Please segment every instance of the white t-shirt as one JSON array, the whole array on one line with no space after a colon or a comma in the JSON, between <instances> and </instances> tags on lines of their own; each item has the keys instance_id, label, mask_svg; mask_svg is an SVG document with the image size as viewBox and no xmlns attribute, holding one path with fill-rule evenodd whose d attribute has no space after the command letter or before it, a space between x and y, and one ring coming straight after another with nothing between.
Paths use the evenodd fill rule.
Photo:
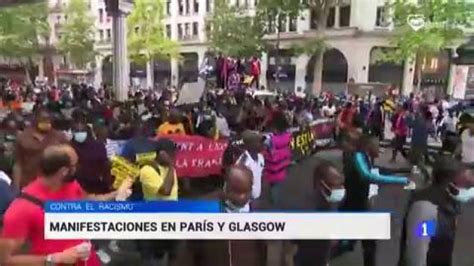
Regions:
<instances>
[{"instance_id":1,"label":"white t-shirt","mask_svg":"<svg viewBox=\"0 0 474 266\"><path fill-rule=\"evenodd\" d=\"M462 162L467 163L474 163L474 136L471 136L470 131L469 129L465 129L461 136L462 144Z\"/></svg>"},{"instance_id":2,"label":"white t-shirt","mask_svg":"<svg viewBox=\"0 0 474 266\"><path fill-rule=\"evenodd\" d=\"M334 116L336 112L336 110L335 106L330 107L327 105L325 105L322 109L323 115L329 117Z\"/></svg>"},{"instance_id":3,"label":"white t-shirt","mask_svg":"<svg viewBox=\"0 0 474 266\"><path fill-rule=\"evenodd\" d=\"M239 158L236 163L241 163L247 167L252 171L253 175L252 195L252 199L257 199L261 196L261 191L262 175L264 167L264 159L263 155L259 153L258 156L257 161L254 160L246 150Z\"/></svg>"},{"instance_id":4,"label":"white t-shirt","mask_svg":"<svg viewBox=\"0 0 474 266\"><path fill-rule=\"evenodd\" d=\"M449 132L451 132L455 133L457 131L456 127L457 127L458 120L455 116L451 117L448 114L448 116L444 118L444 125L446 126L446 130Z\"/></svg>"}]
</instances>

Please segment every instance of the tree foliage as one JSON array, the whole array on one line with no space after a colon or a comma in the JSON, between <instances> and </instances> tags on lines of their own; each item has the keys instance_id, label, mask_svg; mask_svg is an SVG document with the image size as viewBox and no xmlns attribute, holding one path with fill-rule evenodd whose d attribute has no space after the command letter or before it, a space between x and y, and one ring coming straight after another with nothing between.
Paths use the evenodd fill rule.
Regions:
<instances>
[{"instance_id":1,"label":"tree foliage","mask_svg":"<svg viewBox=\"0 0 474 266\"><path fill-rule=\"evenodd\" d=\"M390 38L390 44L395 48L386 53L382 52L378 53L377 57L377 61L400 63L407 59L415 59L416 56L420 57L431 56L435 55L443 49L461 42L462 42L465 27L470 27L474 19L473 15L474 5L470 4L465 0L423 0L418 3L404 0L395 0L389 7L392 14L392 21L394 28L393 34ZM408 19L423 18L425 24L423 28L415 31L408 23Z\"/></svg>"},{"instance_id":2,"label":"tree foliage","mask_svg":"<svg viewBox=\"0 0 474 266\"><path fill-rule=\"evenodd\" d=\"M92 17L89 14L89 10L88 5L85 0L70 0L66 9L65 14L68 19L61 29L61 38L59 42L59 48L61 52L68 56L71 62L78 68L84 68L89 63L93 61L95 54L94 49L95 33L95 29Z\"/></svg>"},{"instance_id":3,"label":"tree foliage","mask_svg":"<svg viewBox=\"0 0 474 266\"><path fill-rule=\"evenodd\" d=\"M15 61L26 67L28 67L32 65L36 56L40 55L44 46L42 40L48 39L49 34L48 13L48 8L46 3L36 3L38 4L18 5L4 8L0 8L0 55L6 59L10 59Z\"/></svg>"},{"instance_id":4,"label":"tree foliage","mask_svg":"<svg viewBox=\"0 0 474 266\"><path fill-rule=\"evenodd\" d=\"M137 63L144 63L150 60L168 58L175 58L179 57L179 44L166 36L166 32L163 24L164 12L162 1L150 0L135 0L134 4L134 8L127 21L128 27L128 44L129 54L132 60Z\"/></svg>"},{"instance_id":5,"label":"tree foliage","mask_svg":"<svg viewBox=\"0 0 474 266\"><path fill-rule=\"evenodd\" d=\"M265 49L265 43L263 39L265 33L263 21L259 15L251 16L248 11L236 6L232 6L225 0L216 0L211 18L208 22L207 29L208 39L211 45L212 49L225 55L235 57L241 57L260 56Z\"/></svg>"}]
</instances>

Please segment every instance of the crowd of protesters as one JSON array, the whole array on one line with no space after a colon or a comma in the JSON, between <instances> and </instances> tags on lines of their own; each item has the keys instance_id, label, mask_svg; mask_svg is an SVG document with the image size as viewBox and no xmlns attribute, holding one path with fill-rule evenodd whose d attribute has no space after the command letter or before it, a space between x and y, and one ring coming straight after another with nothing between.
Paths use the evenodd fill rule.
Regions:
<instances>
[{"instance_id":1,"label":"crowd of protesters","mask_svg":"<svg viewBox=\"0 0 474 266\"><path fill-rule=\"evenodd\" d=\"M212 192L198 197L220 199L227 212L250 212L259 208L258 203L264 182L270 186L272 207L283 206L280 188L291 162L289 127L305 127L317 118L333 118L337 129L335 135L343 152L343 171L330 162L321 161L314 170L313 200L305 206L290 206L294 209L357 211L370 211L374 185L390 184L413 188L410 178L383 173L373 165L380 152L379 142L387 136L386 123L392 124L393 162L399 151L411 161L415 173L419 169L424 174L427 188L415 191L411 199L404 226L407 233L418 220L441 219L450 225L440 224L440 235L427 242L416 239L409 233L403 238L400 265L450 265L455 229L454 221L459 213L459 205L474 198L474 177L470 171L474 158L474 119L464 119L466 130L458 134L458 111L446 99L429 103L414 95L404 99L390 93L378 98L373 95L336 95L325 93L318 97L302 98L290 93L278 93L275 97L259 98L240 90L215 90L206 92L198 103L176 106L173 90L131 90L128 102L115 102L109 89L76 84L61 88L53 87L3 86L1 104L7 108L1 124L0 185L0 212L4 213L0 257L0 263L8 265L100 265L111 258L99 248L93 253L89 241L77 240L60 241L44 239L44 212L41 205L48 200L176 200L181 197L181 190L174 163L177 147L166 135L197 135L212 139L240 139L244 145L229 145L224 155L221 182ZM142 260L153 266L164 258L178 265L265 265L265 244L261 241L190 241L185 243L186 256L176 257L178 243L173 241L137 241ZM108 153L110 140L128 140L119 155L138 164L137 155L150 152L156 153L155 159L140 163L139 182L127 179L117 190L112 188L111 162ZM335 246L340 251L354 248L355 241L336 245L331 241L298 241L294 260L297 265L328 265ZM448 154L437 158L430 172L427 165L432 161L428 151L429 136L443 139L443 149ZM364 265L375 265L376 241L362 240ZM30 242L30 255L15 255L25 242ZM31 110L24 112L25 103L31 103ZM263 138L263 132L270 133L271 138ZM404 147L411 138L409 152ZM440 212L439 208L447 208L449 212Z\"/></svg>"}]
</instances>

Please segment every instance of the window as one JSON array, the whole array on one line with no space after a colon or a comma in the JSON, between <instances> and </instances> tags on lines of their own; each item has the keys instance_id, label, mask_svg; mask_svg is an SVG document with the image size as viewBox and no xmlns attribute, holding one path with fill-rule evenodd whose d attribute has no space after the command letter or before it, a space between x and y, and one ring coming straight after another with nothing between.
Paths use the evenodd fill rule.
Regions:
<instances>
[{"instance_id":1,"label":"window","mask_svg":"<svg viewBox=\"0 0 474 266\"><path fill-rule=\"evenodd\" d=\"M182 39L183 37L183 24L179 24L177 25L178 27L178 39Z\"/></svg>"},{"instance_id":2,"label":"window","mask_svg":"<svg viewBox=\"0 0 474 266\"><path fill-rule=\"evenodd\" d=\"M191 36L190 31L190 23L185 23L185 27L184 32L185 37L187 37Z\"/></svg>"},{"instance_id":3,"label":"window","mask_svg":"<svg viewBox=\"0 0 474 266\"><path fill-rule=\"evenodd\" d=\"M211 0L206 0L206 12L210 12L211 10L211 4L212 4Z\"/></svg>"},{"instance_id":4,"label":"window","mask_svg":"<svg viewBox=\"0 0 474 266\"><path fill-rule=\"evenodd\" d=\"M185 0L185 14L188 15L190 14L190 3L189 1L191 0Z\"/></svg>"},{"instance_id":5,"label":"window","mask_svg":"<svg viewBox=\"0 0 474 266\"><path fill-rule=\"evenodd\" d=\"M107 29L107 40L111 40L112 38L112 36L111 29Z\"/></svg>"},{"instance_id":6,"label":"window","mask_svg":"<svg viewBox=\"0 0 474 266\"><path fill-rule=\"evenodd\" d=\"M335 26L335 7L331 7L329 11L329 13L327 19L327 28L331 28Z\"/></svg>"},{"instance_id":7,"label":"window","mask_svg":"<svg viewBox=\"0 0 474 266\"><path fill-rule=\"evenodd\" d=\"M166 27L166 36L169 38L171 38L171 25L167 24Z\"/></svg>"},{"instance_id":8,"label":"window","mask_svg":"<svg viewBox=\"0 0 474 266\"><path fill-rule=\"evenodd\" d=\"M247 9L249 8L249 0L244 0L244 8Z\"/></svg>"},{"instance_id":9,"label":"window","mask_svg":"<svg viewBox=\"0 0 474 266\"><path fill-rule=\"evenodd\" d=\"M278 30L280 32L286 32L286 22L287 20L285 16L281 16L279 17Z\"/></svg>"},{"instance_id":10,"label":"window","mask_svg":"<svg viewBox=\"0 0 474 266\"><path fill-rule=\"evenodd\" d=\"M383 6L379 6L381 7L377 7L377 9L376 20L375 25L379 27L383 27L387 26L386 22L385 13L385 7Z\"/></svg>"},{"instance_id":11,"label":"window","mask_svg":"<svg viewBox=\"0 0 474 266\"><path fill-rule=\"evenodd\" d=\"M197 36L198 34L198 24L197 22L193 22L192 29L192 34L193 36Z\"/></svg>"},{"instance_id":12,"label":"window","mask_svg":"<svg viewBox=\"0 0 474 266\"><path fill-rule=\"evenodd\" d=\"M169 17L171 14L171 0L167 0L166 5L166 13Z\"/></svg>"},{"instance_id":13,"label":"window","mask_svg":"<svg viewBox=\"0 0 474 266\"><path fill-rule=\"evenodd\" d=\"M312 10L311 9L310 18L310 29L317 29L317 15L316 11Z\"/></svg>"},{"instance_id":14,"label":"window","mask_svg":"<svg viewBox=\"0 0 474 266\"><path fill-rule=\"evenodd\" d=\"M341 6L340 9L339 26L342 27L349 27L350 25L350 20L351 6L349 5L345 6Z\"/></svg>"},{"instance_id":15,"label":"window","mask_svg":"<svg viewBox=\"0 0 474 266\"><path fill-rule=\"evenodd\" d=\"M104 19L104 10L103 9L99 9L99 22L102 23L103 23Z\"/></svg>"},{"instance_id":16,"label":"window","mask_svg":"<svg viewBox=\"0 0 474 266\"><path fill-rule=\"evenodd\" d=\"M193 0L193 9L194 13L199 13L199 0Z\"/></svg>"},{"instance_id":17,"label":"window","mask_svg":"<svg viewBox=\"0 0 474 266\"><path fill-rule=\"evenodd\" d=\"M296 32L297 30L297 17L295 16L291 17L290 16L289 23L289 31L292 32Z\"/></svg>"},{"instance_id":18,"label":"window","mask_svg":"<svg viewBox=\"0 0 474 266\"><path fill-rule=\"evenodd\" d=\"M103 30L99 30L99 39L101 42L104 38L104 31Z\"/></svg>"},{"instance_id":19,"label":"window","mask_svg":"<svg viewBox=\"0 0 474 266\"><path fill-rule=\"evenodd\" d=\"M178 0L179 14L179 15L183 15L184 11L184 5L183 0Z\"/></svg>"},{"instance_id":20,"label":"window","mask_svg":"<svg viewBox=\"0 0 474 266\"><path fill-rule=\"evenodd\" d=\"M56 23L59 24L61 23L61 16L59 15L57 16L56 17Z\"/></svg>"},{"instance_id":21,"label":"window","mask_svg":"<svg viewBox=\"0 0 474 266\"><path fill-rule=\"evenodd\" d=\"M64 21L67 22L68 18L68 16L66 15L64 15Z\"/></svg>"},{"instance_id":22,"label":"window","mask_svg":"<svg viewBox=\"0 0 474 266\"><path fill-rule=\"evenodd\" d=\"M236 4L235 4L238 8L240 5L240 0L236 0Z\"/></svg>"},{"instance_id":23,"label":"window","mask_svg":"<svg viewBox=\"0 0 474 266\"><path fill-rule=\"evenodd\" d=\"M267 29L267 33L275 33L276 30L275 25L275 18L273 16L269 15L268 20Z\"/></svg>"}]
</instances>

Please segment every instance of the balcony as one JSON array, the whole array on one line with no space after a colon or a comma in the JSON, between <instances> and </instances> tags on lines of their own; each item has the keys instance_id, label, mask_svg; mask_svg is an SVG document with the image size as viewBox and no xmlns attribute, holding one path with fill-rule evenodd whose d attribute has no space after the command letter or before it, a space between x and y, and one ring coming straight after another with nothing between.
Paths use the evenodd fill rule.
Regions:
<instances>
[{"instance_id":1,"label":"balcony","mask_svg":"<svg viewBox=\"0 0 474 266\"><path fill-rule=\"evenodd\" d=\"M178 41L181 42L199 42L199 36L197 35L184 35L179 37L178 36Z\"/></svg>"}]
</instances>

